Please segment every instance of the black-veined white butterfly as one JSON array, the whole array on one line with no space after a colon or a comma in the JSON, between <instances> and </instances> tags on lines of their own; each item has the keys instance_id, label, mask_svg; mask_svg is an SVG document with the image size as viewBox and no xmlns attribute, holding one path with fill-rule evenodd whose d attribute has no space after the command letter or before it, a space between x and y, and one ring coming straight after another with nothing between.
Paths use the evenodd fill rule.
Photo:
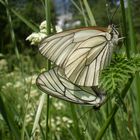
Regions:
<instances>
[{"instance_id":1,"label":"black-veined white butterfly","mask_svg":"<svg viewBox=\"0 0 140 140\"><path fill-rule=\"evenodd\" d=\"M101 70L110 63L112 54L113 51L118 42L119 38L118 39L119 34L117 30L115 29L114 25L109 25L108 28L98 27L90 27L71 30L61 32L46 38L42 40L39 46L39 50L42 55L49 59L56 64L56 67L50 70L39 75L36 82L38 87L43 91L55 97L59 98L76 103L82 104L86 105L99 106L104 102L105 98L105 94L99 93L98 94L97 89L99 82L99 75Z\"/></svg>"}]
</instances>

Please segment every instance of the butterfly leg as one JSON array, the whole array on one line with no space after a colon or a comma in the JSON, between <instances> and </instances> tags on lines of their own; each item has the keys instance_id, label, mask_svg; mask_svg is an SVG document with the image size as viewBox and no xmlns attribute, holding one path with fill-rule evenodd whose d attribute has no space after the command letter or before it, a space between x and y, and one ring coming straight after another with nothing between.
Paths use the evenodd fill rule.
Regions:
<instances>
[{"instance_id":1,"label":"butterfly leg","mask_svg":"<svg viewBox=\"0 0 140 140\"><path fill-rule=\"evenodd\" d=\"M106 95L106 92L104 91L100 88L97 87L99 86L94 86L90 88L92 88L92 89L99 98L101 99L100 104L97 104L99 105L92 107L96 110L98 110L103 103L104 103Z\"/></svg>"}]
</instances>

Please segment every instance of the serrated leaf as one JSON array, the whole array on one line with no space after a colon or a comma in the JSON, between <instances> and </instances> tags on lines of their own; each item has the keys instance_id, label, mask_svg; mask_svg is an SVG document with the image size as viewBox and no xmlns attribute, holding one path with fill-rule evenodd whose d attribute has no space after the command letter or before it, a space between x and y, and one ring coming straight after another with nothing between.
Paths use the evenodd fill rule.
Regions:
<instances>
[{"instance_id":1,"label":"serrated leaf","mask_svg":"<svg viewBox=\"0 0 140 140\"><path fill-rule=\"evenodd\" d=\"M120 89L121 91L124 85L125 87L125 85L131 76L130 75L130 74L134 74L138 71L140 70L140 55L135 55L137 56L134 56L130 59L126 59L126 57L121 57L119 56L114 59L111 64L109 68L108 66L105 70L102 71L100 81L100 86L104 88L106 90L111 93L115 91L116 89L119 93Z\"/></svg>"}]
</instances>

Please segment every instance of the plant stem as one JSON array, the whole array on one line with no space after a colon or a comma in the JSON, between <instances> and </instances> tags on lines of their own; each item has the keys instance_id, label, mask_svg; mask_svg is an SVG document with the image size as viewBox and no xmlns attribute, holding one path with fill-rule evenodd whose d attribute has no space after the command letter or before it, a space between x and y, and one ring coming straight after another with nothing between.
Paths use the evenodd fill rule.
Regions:
<instances>
[{"instance_id":1,"label":"plant stem","mask_svg":"<svg viewBox=\"0 0 140 140\"><path fill-rule=\"evenodd\" d=\"M130 44L132 52L136 54L137 53L139 53L137 48L136 45L136 38L135 34L133 21L131 17L132 17L132 12L131 7L132 9L131 2L132 1L128 0L128 9L127 7L128 11L127 9L128 13L128 18L129 28L129 32ZM139 116L140 114L140 93L139 95L140 91L140 85L139 87L140 83L140 77L139 73L136 74L135 83L136 87L137 99L137 106L139 114L138 112Z\"/></svg>"},{"instance_id":2,"label":"plant stem","mask_svg":"<svg viewBox=\"0 0 140 140\"><path fill-rule=\"evenodd\" d=\"M122 23L123 23L122 27L123 33L125 36L124 43L126 50L126 54L129 59L130 57L130 46L128 44L128 39L127 28L126 17L124 4L124 0L120 0L121 9L122 17Z\"/></svg>"},{"instance_id":3,"label":"plant stem","mask_svg":"<svg viewBox=\"0 0 140 140\"><path fill-rule=\"evenodd\" d=\"M50 14L51 12L50 8L51 4L50 6L50 0L45 0L45 8L46 18L47 26L46 31L47 29L47 34L48 36L51 32L51 18ZM46 119L46 140L50 139L49 138L49 117L50 103L50 99L48 94L47 96L47 104ZM47 65L48 63L47 67L48 71L51 67L51 63L48 59L48 61Z\"/></svg>"},{"instance_id":4,"label":"plant stem","mask_svg":"<svg viewBox=\"0 0 140 140\"><path fill-rule=\"evenodd\" d=\"M0 0L0 2L4 7L5 5L5 8L9 10L11 12L17 17L31 29L36 32L40 31L39 30L38 27L31 22L26 18L20 14L15 10L8 5L7 4L5 0L5 2L2 0Z\"/></svg>"},{"instance_id":5,"label":"plant stem","mask_svg":"<svg viewBox=\"0 0 140 140\"><path fill-rule=\"evenodd\" d=\"M16 123L14 119L15 119L14 116L11 111L11 104L8 102L4 102L4 100L1 95L4 95L3 92L0 91L0 112L8 127L10 131L9 131L11 134L11 136L14 136L15 140L20 140L21 132L19 130L19 128L18 128Z\"/></svg>"},{"instance_id":6,"label":"plant stem","mask_svg":"<svg viewBox=\"0 0 140 140\"><path fill-rule=\"evenodd\" d=\"M116 103L113 107L111 112L109 116L101 129L97 134L95 140L101 140L102 137L106 131L106 130L111 123L111 122L119 108L119 107ZM127 92L129 89L132 83L133 79L133 76L128 82L123 90L121 94L122 99L126 96Z\"/></svg>"},{"instance_id":7,"label":"plant stem","mask_svg":"<svg viewBox=\"0 0 140 140\"><path fill-rule=\"evenodd\" d=\"M15 54L18 60L20 59L20 58L17 46L16 41L15 35L13 27L11 15L9 10L7 7L6 10L7 15L10 28L10 32L11 36L12 44L14 48L15 52ZM8 7L8 0L5 0L5 3L7 6Z\"/></svg>"},{"instance_id":8,"label":"plant stem","mask_svg":"<svg viewBox=\"0 0 140 140\"><path fill-rule=\"evenodd\" d=\"M136 43L136 39L135 34L134 27L132 19L132 13L130 0L128 0L128 4L127 13L128 20L129 34L130 43L131 51L135 53L137 53Z\"/></svg>"},{"instance_id":9,"label":"plant stem","mask_svg":"<svg viewBox=\"0 0 140 140\"><path fill-rule=\"evenodd\" d=\"M39 122L39 121L43 107L44 103L46 99L46 95L47 94L43 93L40 98L40 99L37 111L35 118L35 120L33 126L30 140L33 140L35 136L35 131L38 126Z\"/></svg>"},{"instance_id":10,"label":"plant stem","mask_svg":"<svg viewBox=\"0 0 140 140\"><path fill-rule=\"evenodd\" d=\"M96 22L94 18L93 14L87 1L88 0L83 0L83 2L85 6L86 10L88 14L88 16L90 20L90 22L92 26L96 26Z\"/></svg>"}]
</instances>

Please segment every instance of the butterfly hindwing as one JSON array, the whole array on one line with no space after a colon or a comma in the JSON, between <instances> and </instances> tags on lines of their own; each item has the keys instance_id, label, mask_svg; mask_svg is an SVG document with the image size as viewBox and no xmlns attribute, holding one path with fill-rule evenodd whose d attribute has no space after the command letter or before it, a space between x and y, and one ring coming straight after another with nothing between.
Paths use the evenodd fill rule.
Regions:
<instances>
[{"instance_id":1,"label":"butterfly hindwing","mask_svg":"<svg viewBox=\"0 0 140 140\"><path fill-rule=\"evenodd\" d=\"M82 88L72 83L68 80L67 79L64 75L64 74L63 70L57 67L55 67L55 68L48 71L49 72L44 72L39 75L36 82L38 87L43 91L55 97L66 100L67 101L73 102L75 103L87 105L98 106L104 101L104 97L101 98L101 95L100 97L96 95L90 87Z\"/></svg>"}]
</instances>

